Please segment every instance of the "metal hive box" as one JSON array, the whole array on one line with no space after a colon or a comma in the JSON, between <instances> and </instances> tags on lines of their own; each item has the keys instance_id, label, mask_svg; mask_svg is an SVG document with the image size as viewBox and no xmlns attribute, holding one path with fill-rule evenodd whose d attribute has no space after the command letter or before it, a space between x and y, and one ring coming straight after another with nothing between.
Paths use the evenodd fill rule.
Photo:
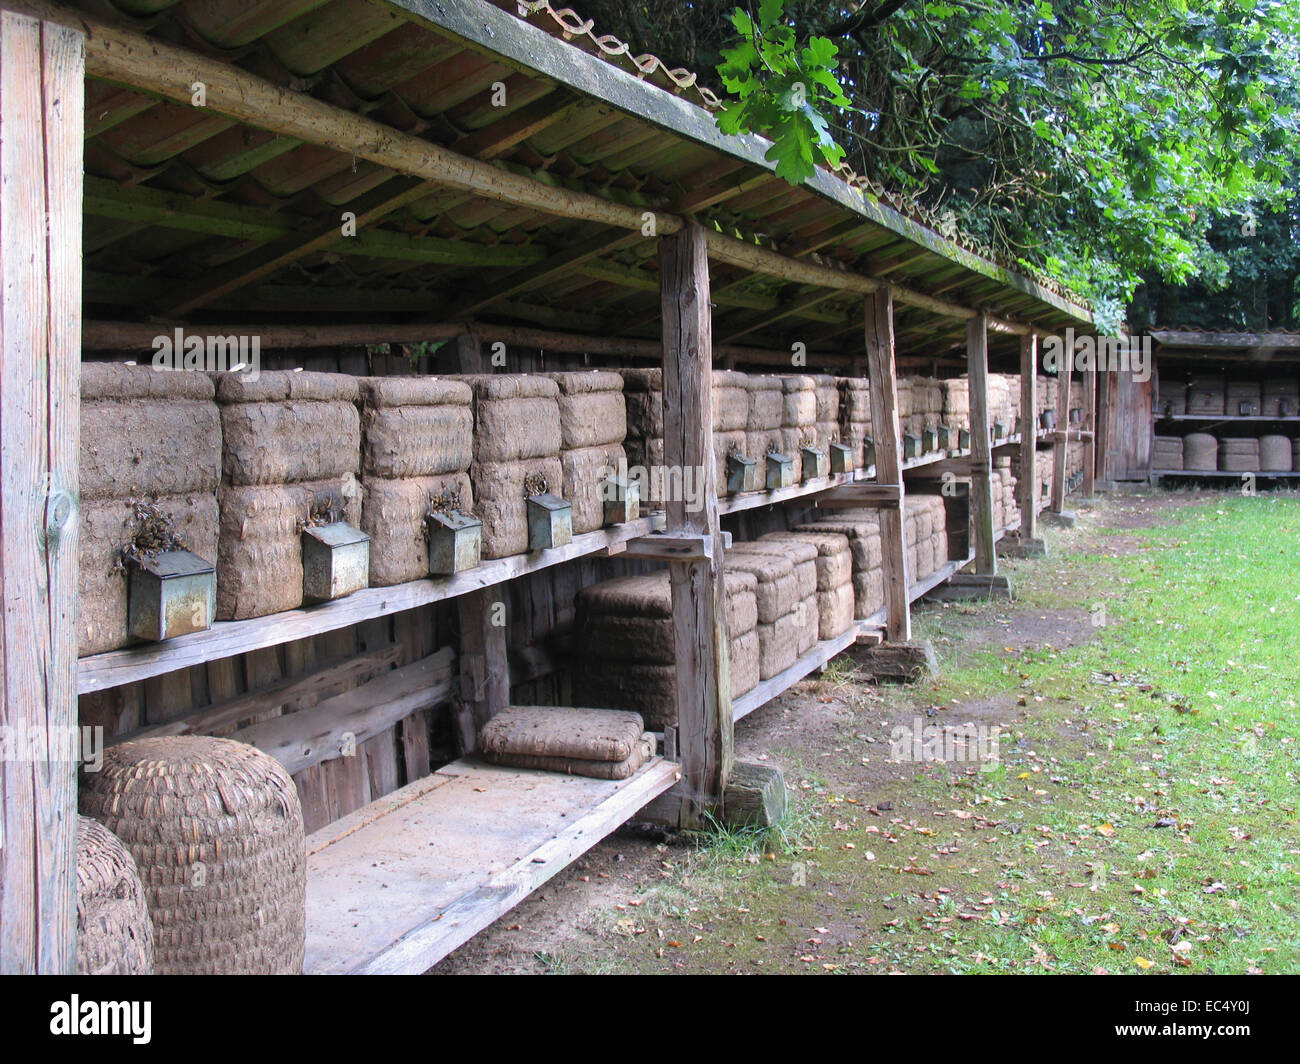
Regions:
<instances>
[{"instance_id":1,"label":"metal hive box","mask_svg":"<svg viewBox=\"0 0 1300 1064\"><path fill-rule=\"evenodd\" d=\"M482 521L476 517L455 511L447 512L430 512L425 516L429 553L428 562L428 573L435 576L447 576L476 567L481 563L482 541Z\"/></svg>"},{"instance_id":2,"label":"metal hive box","mask_svg":"<svg viewBox=\"0 0 1300 1064\"><path fill-rule=\"evenodd\" d=\"M209 629L214 615L216 582L214 565L187 550L172 550L143 559L133 558L129 560L128 630L136 639L158 641Z\"/></svg>"},{"instance_id":3,"label":"metal hive box","mask_svg":"<svg viewBox=\"0 0 1300 1064\"><path fill-rule=\"evenodd\" d=\"M854 469L853 448L841 443L830 443L829 448L829 466L832 474L842 474L850 472Z\"/></svg>"},{"instance_id":4,"label":"metal hive box","mask_svg":"<svg viewBox=\"0 0 1300 1064\"><path fill-rule=\"evenodd\" d=\"M340 521L322 525L305 527L302 533L303 585L304 602L320 602L341 598L368 586L370 537L345 522Z\"/></svg>"},{"instance_id":5,"label":"metal hive box","mask_svg":"<svg viewBox=\"0 0 1300 1064\"><path fill-rule=\"evenodd\" d=\"M759 490L758 473L757 463L754 459L738 453L728 454L726 462L727 476L727 490L729 494L737 494Z\"/></svg>"},{"instance_id":6,"label":"metal hive box","mask_svg":"<svg viewBox=\"0 0 1300 1064\"><path fill-rule=\"evenodd\" d=\"M604 482L603 522L606 526L626 523L637 519L640 514L640 480L616 476L608 479Z\"/></svg>"},{"instance_id":7,"label":"metal hive box","mask_svg":"<svg viewBox=\"0 0 1300 1064\"><path fill-rule=\"evenodd\" d=\"M572 503L548 492L526 498L530 550L541 550L564 546L572 542Z\"/></svg>"},{"instance_id":8,"label":"metal hive box","mask_svg":"<svg viewBox=\"0 0 1300 1064\"><path fill-rule=\"evenodd\" d=\"M791 486L794 482L794 464L792 458L779 453L773 452L766 455L766 489L773 490Z\"/></svg>"},{"instance_id":9,"label":"metal hive box","mask_svg":"<svg viewBox=\"0 0 1300 1064\"><path fill-rule=\"evenodd\" d=\"M813 479L827 476L830 471L828 454L819 448L809 446L801 447L802 478L805 482Z\"/></svg>"}]
</instances>

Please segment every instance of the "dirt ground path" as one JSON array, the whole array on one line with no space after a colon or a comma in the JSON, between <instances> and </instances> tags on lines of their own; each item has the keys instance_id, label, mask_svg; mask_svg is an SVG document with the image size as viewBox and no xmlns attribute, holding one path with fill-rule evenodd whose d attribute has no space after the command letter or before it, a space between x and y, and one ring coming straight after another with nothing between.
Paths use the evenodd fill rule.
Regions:
<instances>
[{"instance_id":1,"label":"dirt ground path","mask_svg":"<svg viewBox=\"0 0 1300 1064\"><path fill-rule=\"evenodd\" d=\"M433 968L430 974L713 971L762 970L763 960L747 960L743 968L728 960L726 940L710 958L689 963L646 937L678 946L664 935L663 917L676 918L692 940L738 938L747 933L747 908L723 916L711 911L716 891L688 841L635 825L610 836L510 913ZM736 735L737 758L774 763L783 769L789 787L818 803L824 795L835 807L820 818L820 830L839 828L837 816L894 818L922 814L911 788L917 766L888 761L889 737L894 726L935 716L928 683L908 688L878 688L855 680L844 657L824 678L801 683L739 723ZM928 602L917 609L919 630L934 641L942 663L992 649L1008 655L1070 647L1092 638L1095 633L1084 587L1067 563L1083 553L1127 554L1143 548L1134 531L1162 524L1190 498L1184 495L1140 493L1108 496L1083 513L1077 528L1045 530L1050 552L1045 560L1006 563L1014 588L1029 583L1039 592L1014 601L943 605ZM858 897L837 896L837 890L814 892L775 923L813 926L818 950L851 942L863 927L855 915L869 902L891 907L888 897L872 898L869 883ZM961 720L996 726L1012 732L1032 709L1012 690L972 699L960 706ZM797 861L769 856L771 879L807 875Z\"/></svg>"}]
</instances>

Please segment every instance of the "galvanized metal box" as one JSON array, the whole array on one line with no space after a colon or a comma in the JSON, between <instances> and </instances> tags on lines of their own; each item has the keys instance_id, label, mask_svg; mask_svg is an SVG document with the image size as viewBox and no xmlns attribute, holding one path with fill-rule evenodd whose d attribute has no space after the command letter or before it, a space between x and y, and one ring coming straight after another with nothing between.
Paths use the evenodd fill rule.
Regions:
<instances>
[{"instance_id":1,"label":"galvanized metal box","mask_svg":"<svg viewBox=\"0 0 1300 1064\"><path fill-rule=\"evenodd\" d=\"M904 434L902 438L902 449L904 459L914 459L920 457L921 453L921 440L919 436L908 434Z\"/></svg>"},{"instance_id":2,"label":"galvanized metal box","mask_svg":"<svg viewBox=\"0 0 1300 1064\"><path fill-rule=\"evenodd\" d=\"M958 436L958 449L966 451L971 449L971 436L968 429L959 429Z\"/></svg>"},{"instance_id":3,"label":"galvanized metal box","mask_svg":"<svg viewBox=\"0 0 1300 1064\"><path fill-rule=\"evenodd\" d=\"M801 448L801 460L802 480L806 482L813 479L828 476L830 471L829 458L826 452L817 447L805 446Z\"/></svg>"},{"instance_id":4,"label":"galvanized metal box","mask_svg":"<svg viewBox=\"0 0 1300 1064\"><path fill-rule=\"evenodd\" d=\"M949 426L944 425L940 425L937 430L937 447L942 450L947 450L952 447L953 433Z\"/></svg>"},{"instance_id":5,"label":"galvanized metal box","mask_svg":"<svg viewBox=\"0 0 1300 1064\"><path fill-rule=\"evenodd\" d=\"M158 641L210 629L215 607L215 567L210 563L187 550L172 550L144 559L129 558L128 601L128 631L137 639Z\"/></svg>"},{"instance_id":6,"label":"galvanized metal box","mask_svg":"<svg viewBox=\"0 0 1300 1064\"><path fill-rule=\"evenodd\" d=\"M864 467L867 468L874 466L876 459L874 440L872 436L868 435L864 437Z\"/></svg>"},{"instance_id":7,"label":"galvanized metal box","mask_svg":"<svg viewBox=\"0 0 1300 1064\"><path fill-rule=\"evenodd\" d=\"M727 492L732 495L759 490L758 473L757 463L754 459L738 453L728 454L726 465L727 475Z\"/></svg>"},{"instance_id":8,"label":"galvanized metal box","mask_svg":"<svg viewBox=\"0 0 1300 1064\"><path fill-rule=\"evenodd\" d=\"M431 576L447 576L476 567L481 563L482 540L482 521L476 517L455 511L445 512L431 512L425 515L429 552L428 569Z\"/></svg>"},{"instance_id":9,"label":"galvanized metal box","mask_svg":"<svg viewBox=\"0 0 1300 1064\"><path fill-rule=\"evenodd\" d=\"M931 428L923 428L921 435L921 440L923 452L928 453L937 450L939 446L937 429Z\"/></svg>"},{"instance_id":10,"label":"galvanized metal box","mask_svg":"<svg viewBox=\"0 0 1300 1064\"><path fill-rule=\"evenodd\" d=\"M530 550L542 550L565 546L572 542L572 503L548 492L528 497L526 501L527 509Z\"/></svg>"},{"instance_id":11,"label":"galvanized metal box","mask_svg":"<svg viewBox=\"0 0 1300 1064\"><path fill-rule=\"evenodd\" d=\"M766 473L765 482L767 490L774 490L794 485L794 467L792 458L776 452L766 454Z\"/></svg>"},{"instance_id":12,"label":"galvanized metal box","mask_svg":"<svg viewBox=\"0 0 1300 1064\"><path fill-rule=\"evenodd\" d=\"M603 522L605 526L620 524L636 520L640 515L640 497L641 483L638 479L615 476L607 479L602 485L603 499Z\"/></svg>"},{"instance_id":13,"label":"galvanized metal box","mask_svg":"<svg viewBox=\"0 0 1300 1064\"><path fill-rule=\"evenodd\" d=\"M832 474L841 474L851 472L854 468L853 450L847 445L839 443L831 443L828 448L829 452L829 466Z\"/></svg>"},{"instance_id":14,"label":"galvanized metal box","mask_svg":"<svg viewBox=\"0 0 1300 1064\"><path fill-rule=\"evenodd\" d=\"M1039 415L1039 423L1041 428L1049 431L1055 428L1056 420L1056 415L1054 410L1043 410Z\"/></svg>"},{"instance_id":15,"label":"galvanized metal box","mask_svg":"<svg viewBox=\"0 0 1300 1064\"><path fill-rule=\"evenodd\" d=\"M369 536L345 522L338 522L304 528L302 533L303 597L305 602L322 602L342 598L369 585Z\"/></svg>"}]
</instances>

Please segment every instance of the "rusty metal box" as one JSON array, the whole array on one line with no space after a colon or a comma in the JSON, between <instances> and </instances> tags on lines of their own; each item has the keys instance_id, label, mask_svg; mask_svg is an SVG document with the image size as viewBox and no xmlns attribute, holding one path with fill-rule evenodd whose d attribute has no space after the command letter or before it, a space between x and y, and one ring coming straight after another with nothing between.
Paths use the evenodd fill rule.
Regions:
<instances>
[{"instance_id":1,"label":"rusty metal box","mask_svg":"<svg viewBox=\"0 0 1300 1064\"><path fill-rule=\"evenodd\" d=\"M801 467L802 479L805 483L812 479L825 477L829 475L830 469L828 453L819 448L811 446L803 446L801 450Z\"/></svg>"},{"instance_id":2,"label":"rusty metal box","mask_svg":"<svg viewBox=\"0 0 1300 1064\"><path fill-rule=\"evenodd\" d=\"M431 512L425 515L429 553L428 558L428 571L431 576L446 576L477 567L481 562L482 539L482 523L479 518L456 511Z\"/></svg>"},{"instance_id":3,"label":"rusty metal box","mask_svg":"<svg viewBox=\"0 0 1300 1064\"><path fill-rule=\"evenodd\" d=\"M636 520L640 515L640 500L641 484L639 479L615 476L607 479L602 485L603 509L603 524L607 526L625 523Z\"/></svg>"},{"instance_id":4,"label":"rusty metal box","mask_svg":"<svg viewBox=\"0 0 1300 1064\"><path fill-rule=\"evenodd\" d=\"M727 492L732 495L759 490L758 468L755 460L742 454L734 453L728 455L726 463L727 477Z\"/></svg>"},{"instance_id":5,"label":"rusty metal box","mask_svg":"<svg viewBox=\"0 0 1300 1064\"><path fill-rule=\"evenodd\" d=\"M328 524L305 527L302 533L303 597L305 602L322 602L342 598L369 585L369 536L345 522L337 521Z\"/></svg>"},{"instance_id":6,"label":"rusty metal box","mask_svg":"<svg viewBox=\"0 0 1300 1064\"><path fill-rule=\"evenodd\" d=\"M565 546L572 542L572 503L548 492L528 497L526 501L530 552Z\"/></svg>"},{"instance_id":7,"label":"rusty metal box","mask_svg":"<svg viewBox=\"0 0 1300 1064\"><path fill-rule=\"evenodd\" d=\"M164 551L149 559L129 559L128 610L128 629L131 635L139 639L158 641L210 629L215 607L215 568L211 563L186 550Z\"/></svg>"},{"instance_id":8,"label":"rusty metal box","mask_svg":"<svg viewBox=\"0 0 1300 1064\"><path fill-rule=\"evenodd\" d=\"M829 452L829 467L832 474L842 474L851 472L854 468L854 462L852 448L844 444L838 443L831 443L828 448Z\"/></svg>"},{"instance_id":9,"label":"rusty metal box","mask_svg":"<svg viewBox=\"0 0 1300 1064\"><path fill-rule=\"evenodd\" d=\"M767 490L774 490L790 486L794 483L794 467L792 458L776 452L766 454L766 472L765 483Z\"/></svg>"}]
</instances>

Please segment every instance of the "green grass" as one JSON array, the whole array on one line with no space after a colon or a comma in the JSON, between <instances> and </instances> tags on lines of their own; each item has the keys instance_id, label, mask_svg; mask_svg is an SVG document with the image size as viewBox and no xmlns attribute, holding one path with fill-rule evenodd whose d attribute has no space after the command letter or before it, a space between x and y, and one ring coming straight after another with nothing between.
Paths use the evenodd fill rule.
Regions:
<instances>
[{"instance_id":1,"label":"green grass","mask_svg":"<svg viewBox=\"0 0 1300 1064\"><path fill-rule=\"evenodd\" d=\"M715 830L699 840L704 860L691 865L714 918L674 967L695 970L1110 972L1300 972L1300 787L1300 500L1283 496L1216 496L1180 508L1163 528L1112 533L1141 541L1137 551L1099 550L1081 553L1082 529L1061 535L1049 560L1017 564L1018 609L1076 609L1095 637L1070 649L1041 645L1010 653L1000 646L972 653L961 641L973 615L1012 607L953 608L924 614L917 628L938 642L946 665L938 684L888 693L883 707L848 698L858 711L845 736L912 712L916 702L950 707L986 697L1015 707L996 771L933 763L901 766L893 793L900 812L870 819L819 780L801 789L797 770L787 778L797 792L791 825L772 835ZM839 920L849 945L808 945L807 928ZM790 889L791 856L815 863L815 883L802 892ZM855 686L839 665L832 682Z\"/></svg>"}]
</instances>

